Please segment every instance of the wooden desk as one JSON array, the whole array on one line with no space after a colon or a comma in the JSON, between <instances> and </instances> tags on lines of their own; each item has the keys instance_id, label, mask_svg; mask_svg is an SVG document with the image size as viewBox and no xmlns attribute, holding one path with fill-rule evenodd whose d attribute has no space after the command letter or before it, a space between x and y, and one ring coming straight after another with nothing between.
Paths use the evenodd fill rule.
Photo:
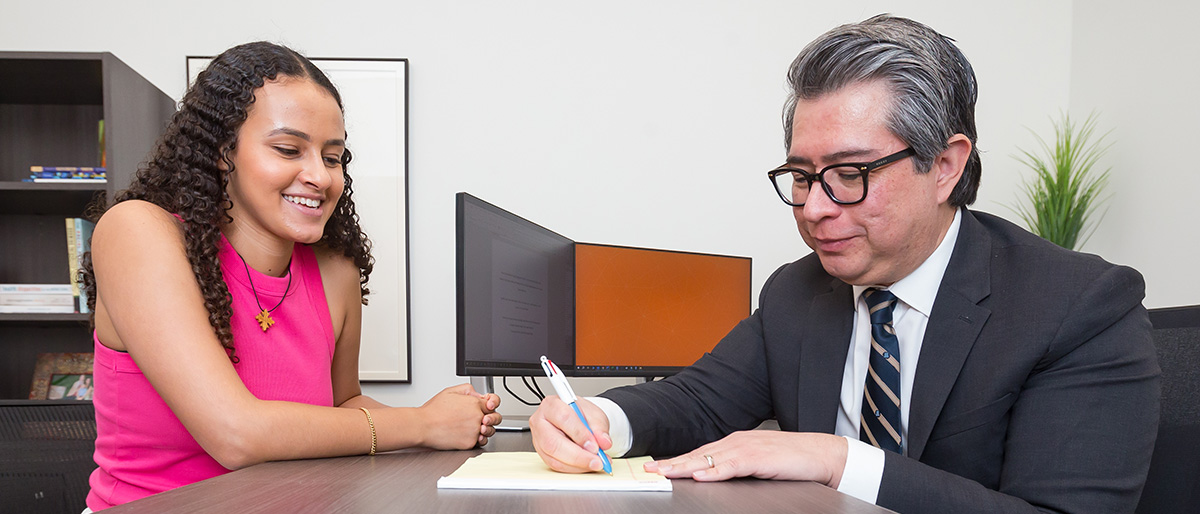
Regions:
<instances>
[{"instance_id":1,"label":"wooden desk","mask_svg":"<svg viewBox=\"0 0 1200 514\"><path fill-rule=\"evenodd\" d=\"M466 459L483 451L532 451L531 436L527 433L498 433L484 450L448 451L407 450L377 455L264 463L110 509L106 513L154 513L175 512L227 514L253 512L375 513L386 512L492 513L496 512L597 513L627 512L661 514L673 513L738 512L794 512L875 514L889 511L813 483L745 479L714 483L700 483L689 480L673 480L674 492L578 492L437 490L436 480L455 471Z\"/></svg>"}]
</instances>

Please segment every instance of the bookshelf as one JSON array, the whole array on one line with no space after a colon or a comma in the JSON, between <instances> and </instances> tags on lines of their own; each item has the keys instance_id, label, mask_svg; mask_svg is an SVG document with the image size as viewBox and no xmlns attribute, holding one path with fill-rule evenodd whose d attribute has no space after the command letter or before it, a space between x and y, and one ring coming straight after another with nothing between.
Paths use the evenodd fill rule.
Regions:
<instances>
[{"instance_id":1,"label":"bookshelf","mask_svg":"<svg viewBox=\"0 0 1200 514\"><path fill-rule=\"evenodd\" d=\"M124 188L149 152L175 109L176 102L111 53L0 52L0 283L67 283L69 279L65 217L82 217L89 202ZM0 313L0 399L27 399L38 353L93 351L87 314L24 314ZM22 182L32 165L61 166L99 166L101 152L97 126L103 118L105 127L105 148L108 182L77 184Z\"/></svg>"}]
</instances>

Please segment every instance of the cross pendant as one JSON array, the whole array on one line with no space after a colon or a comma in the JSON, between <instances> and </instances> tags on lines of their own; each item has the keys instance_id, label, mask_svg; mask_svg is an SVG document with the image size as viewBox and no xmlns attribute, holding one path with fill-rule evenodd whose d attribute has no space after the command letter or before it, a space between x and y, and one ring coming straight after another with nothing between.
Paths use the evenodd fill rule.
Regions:
<instances>
[{"instance_id":1,"label":"cross pendant","mask_svg":"<svg viewBox=\"0 0 1200 514\"><path fill-rule=\"evenodd\" d=\"M255 318L258 322L262 330L265 332L276 322L270 317L270 313L264 309Z\"/></svg>"}]
</instances>

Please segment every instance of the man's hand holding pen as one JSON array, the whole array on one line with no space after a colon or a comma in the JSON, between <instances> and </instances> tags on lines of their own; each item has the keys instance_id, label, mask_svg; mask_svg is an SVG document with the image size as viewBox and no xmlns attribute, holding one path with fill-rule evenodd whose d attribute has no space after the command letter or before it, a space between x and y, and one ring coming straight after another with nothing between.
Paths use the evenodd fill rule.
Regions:
<instances>
[{"instance_id":1,"label":"man's hand holding pen","mask_svg":"<svg viewBox=\"0 0 1200 514\"><path fill-rule=\"evenodd\" d=\"M592 431L587 428L572 408L556 396L547 396L542 402L540 408L531 416L529 421L533 436L534 447L545 462L556 471L568 473L583 473L603 470L603 464L596 451L611 449L612 441L608 434L609 420L601 409L583 398L576 398L577 405L583 413Z\"/></svg>"}]
</instances>

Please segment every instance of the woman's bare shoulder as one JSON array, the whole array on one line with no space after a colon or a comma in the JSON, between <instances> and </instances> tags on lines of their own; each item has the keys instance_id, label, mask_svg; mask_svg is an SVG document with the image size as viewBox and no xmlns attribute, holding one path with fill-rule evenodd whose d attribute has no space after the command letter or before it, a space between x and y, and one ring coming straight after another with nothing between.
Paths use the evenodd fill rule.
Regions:
<instances>
[{"instance_id":1,"label":"woman's bare shoulder","mask_svg":"<svg viewBox=\"0 0 1200 514\"><path fill-rule=\"evenodd\" d=\"M336 280L340 283L349 282L357 284L359 279L359 269L350 257L345 256L342 252L318 244L310 246L313 250L322 273L323 277Z\"/></svg>"},{"instance_id":2,"label":"woman's bare shoulder","mask_svg":"<svg viewBox=\"0 0 1200 514\"><path fill-rule=\"evenodd\" d=\"M97 233L104 232L120 237L131 237L135 238L160 232L166 234L179 234L181 230L181 223L174 215L156 204L141 200L127 200L113 206L106 211L97 223L96 229Z\"/></svg>"}]
</instances>

